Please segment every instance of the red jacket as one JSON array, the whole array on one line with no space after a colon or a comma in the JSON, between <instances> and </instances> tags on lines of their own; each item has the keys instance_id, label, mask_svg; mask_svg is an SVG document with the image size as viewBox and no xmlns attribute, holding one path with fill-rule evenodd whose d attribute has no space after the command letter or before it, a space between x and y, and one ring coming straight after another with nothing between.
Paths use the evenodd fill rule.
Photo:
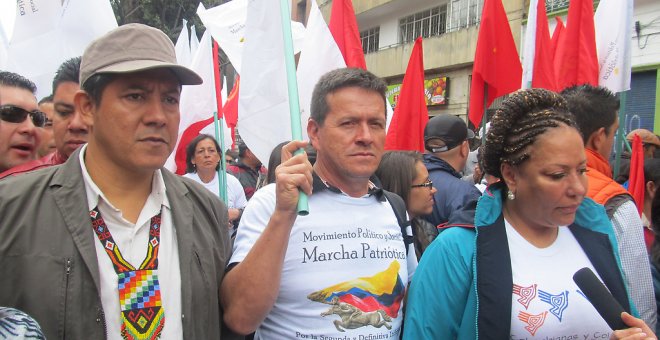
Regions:
<instances>
[{"instance_id":1,"label":"red jacket","mask_svg":"<svg viewBox=\"0 0 660 340\"><path fill-rule=\"evenodd\" d=\"M0 180L6 177L13 176L43 168L61 164L65 162L68 158L56 151L41 158L36 160L25 163L9 169L1 173L0 174Z\"/></svg>"}]
</instances>

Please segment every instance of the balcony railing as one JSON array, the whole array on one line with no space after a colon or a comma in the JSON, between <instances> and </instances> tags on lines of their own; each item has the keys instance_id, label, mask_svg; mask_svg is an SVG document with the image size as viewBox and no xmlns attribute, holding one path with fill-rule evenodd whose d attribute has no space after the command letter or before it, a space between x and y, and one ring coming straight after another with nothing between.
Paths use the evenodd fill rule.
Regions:
<instances>
[{"instance_id":1,"label":"balcony railing","mask_svg":"<svg viewBox=\"0 0 660 340\"><path fill-rule=\"evenodd\" d=\"M556 12L562 10L567 9L569 5L569 0L545 0L546 7L546 11L549 13Z\"/></svg>"}]
</instances>

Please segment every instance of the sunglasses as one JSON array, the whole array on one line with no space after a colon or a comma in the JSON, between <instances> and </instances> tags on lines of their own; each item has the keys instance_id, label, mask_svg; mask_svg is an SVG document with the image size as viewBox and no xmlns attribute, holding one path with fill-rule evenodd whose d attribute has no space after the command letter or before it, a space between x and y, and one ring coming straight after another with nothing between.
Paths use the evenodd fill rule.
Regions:
<instances>
[{"instance_id":1,"label":"sunglasses","mask_svg":"<svg viewBox=\"0 0 660 340\"><path fill-rule=\"evenodd\" d=\"M37 127L43 127L45 124L47 119L45 114L39 110L29 111L19 107L12 105L2 105L0 108L0 119L7 122L14 123L21 123L25 121L29 115L33 123Z\"/></svg>"},{"instance_id":2,"label":"sunglasses","mask_svg":"<svg viewBox=\"0 0 660 340\"><path fill-rule=\"evenodd\" d=\"M421 184L419 184L411 185L412 188L423 187L431 189L433 187L433 183L429 178L428 180Z\"/></svg>"}]
</instances>

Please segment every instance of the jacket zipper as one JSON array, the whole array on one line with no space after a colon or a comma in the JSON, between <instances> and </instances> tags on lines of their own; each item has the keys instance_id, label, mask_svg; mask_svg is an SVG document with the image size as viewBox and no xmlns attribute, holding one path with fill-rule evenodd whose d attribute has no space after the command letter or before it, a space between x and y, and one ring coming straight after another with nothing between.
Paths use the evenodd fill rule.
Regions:
<instances>
[{"instance_id":1,"label":"jacket zipper","mask_svg":"<svg viewBox=\"0 0 660 340\"><path fill-rule=\"evenodd\" d=\"M66 314L67 316L66 310L68 295L69 282L71 270L71 262L72 262L70 258L66 258L65 271L65 277L64 298L64 317L63 334L63 339L66 339Z\"/></svg>"}]
</instances>

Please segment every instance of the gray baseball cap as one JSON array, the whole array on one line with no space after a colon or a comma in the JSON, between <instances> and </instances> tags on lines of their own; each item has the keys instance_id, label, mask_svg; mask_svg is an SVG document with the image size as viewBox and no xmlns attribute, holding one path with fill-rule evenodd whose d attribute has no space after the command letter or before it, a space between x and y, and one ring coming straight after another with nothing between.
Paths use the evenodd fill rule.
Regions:
<instances>
[{"instance_id":1,"label":"gray baseball cap","mask_svg":"<svg viewBox=\"0 0 660 340\"><path fill-rule=\"evenodd\" d=\"M183 66L177 64L175 49L171 40L161 30L142 24L133 23L120 26L93 41L85 50L82 56L80 68L80 82L81 86L92 76L96 74L108 73L113 74L129 73L159 68L167 68L173 71L178 78L182 85L197 85L202 83L202 78L193 71Z\"/></svg>"}]
</instances>

